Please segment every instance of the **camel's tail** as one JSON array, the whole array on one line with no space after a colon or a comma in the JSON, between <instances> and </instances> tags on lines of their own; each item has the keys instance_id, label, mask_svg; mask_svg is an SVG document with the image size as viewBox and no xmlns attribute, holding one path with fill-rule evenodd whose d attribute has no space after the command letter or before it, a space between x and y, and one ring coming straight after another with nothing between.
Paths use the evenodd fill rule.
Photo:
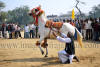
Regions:
<instances>
[{"instance_id":1,"label":"camel's tail","mask_svg":"<svg viewBox=\"0 0 100 67\"><path fill-rule=\"evenodd\" d=\"M75 28L77 32L77 40L81 48L83 47L82 38L83 40L82 34L76 29L78 28Z\"/></svg>"}]
</instances>

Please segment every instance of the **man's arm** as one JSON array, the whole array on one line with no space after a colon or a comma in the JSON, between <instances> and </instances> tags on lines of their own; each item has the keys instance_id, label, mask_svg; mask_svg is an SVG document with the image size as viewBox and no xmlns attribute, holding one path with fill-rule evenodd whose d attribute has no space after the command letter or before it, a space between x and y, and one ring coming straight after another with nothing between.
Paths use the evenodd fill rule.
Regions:
<instances>
[{"instance_id":1,"label":"man's arm","mask_svg":"<svg viewBox=\"0 0 100 67\"><path fill-rule=\"evenodd\" d=\"M69 37L65 38L63 38L59 36L57 36L53 31L53 35L57 38L56 39L62 42L69 43L71 42L71 39Z\"/></svg>"},{"instance_id":2,"label":"man's arm","mask_svg":"<svg viewBox=\"0 0 100 67\"><path fill-rule=\"evenodd\" d=\"M53 32L52 34L56 37L57 37L57 34Z\"/></svg>"},{"instance_id":3,"label":"man's arm","mask_svg":"<svg viewBox=\"0 0 100 67\"><path fill-rule=\"evenodd\" d=\"M55 38L61 42L70 43L71 41L71 39L69 37L65 38L63 38L59 36L58 36Z\"/></svg>"},{"instance_id":4,"label":"man's arm","mask_svg":"<svg viewBox=\"0 0 100 67\"><path fill-rule=\"evenodd\" d=\"M67 35L63 33L61 33L61 36L65 38L67 38Z\"/></svg>"},{"instance_id":5,"label":"man's arm","mask_svg":"<svg viewBox=\"0 0 100 67\"><path fill-rule=\"evenodd\" d=\"M67 38L67 34L61 33L58 29L58 33L62 36L61 37Z\"/></svg>"}]
</instances>

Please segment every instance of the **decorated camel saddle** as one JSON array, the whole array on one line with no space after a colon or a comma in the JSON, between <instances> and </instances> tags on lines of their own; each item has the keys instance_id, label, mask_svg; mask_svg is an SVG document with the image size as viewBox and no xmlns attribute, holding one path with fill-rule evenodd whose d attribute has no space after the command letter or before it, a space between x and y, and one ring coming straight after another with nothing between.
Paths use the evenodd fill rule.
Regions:
<instances>
[{"instance_id":1,"label":"decorated camel saddle","mask_svg":"<svg viewBox=\"0 0 100 67\"><path fill-rule=\"evenodd\" d=\"M54 22L50 20L47 20L45 26L45 27L50 28L55 28L60 29L62 27L63 23L64 22Z\"/></svg>"}]
</instances>

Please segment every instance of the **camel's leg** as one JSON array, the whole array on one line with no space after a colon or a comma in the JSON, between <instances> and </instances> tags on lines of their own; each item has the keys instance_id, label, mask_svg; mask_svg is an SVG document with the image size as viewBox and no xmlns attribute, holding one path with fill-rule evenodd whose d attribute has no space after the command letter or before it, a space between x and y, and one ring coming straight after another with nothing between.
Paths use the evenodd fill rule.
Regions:
<instances>
[{"instance_id":1,"label":"camel's leg","mask_svg":"<svg viewBox=\"0 0 100 67\"><path fill-rule=\"evenodd\" d=\"M45 57L48 57L48 48L46 46L46 53Z\"/></svg>"},{"instance_id":2,"label":"camel's leg","mask_svg":"<svg viewBox=\"0 0 100 67\"><path fill-rule=\"evenodd\" d=\"M47 50L46 51L45 57L47 57L48 53L48 51L47 46L48 46L47 42L47 38L44 38L44 42L40 45Z\"/></svg>"},{"instance_id":3,"label":"camel's leg","mask_svg":"<svg viewBox=\"0 0 100 67\"><path fill-rule=\"evenodd\" d=\"M42 49L40 45L37 47L39 47L42 54L43 56L44 52Z\"/></svg>"},{"instance_id":4,"label":"camel's leg","mask_svg":"<svg viewBox=\"0 0 100 67\"><path fill-rule=\"evenodd\" d=\"M48 48L47 39L46 37L44 40L45 47L46 49L46 53L45 57L48 57L48 50L47 46Z\"/></svg>"},{"instance_id":5,"label":"camel's leg","mask_svg":"<svg viewBox=\"0 0 100 67\"><path fill-rule=\"evenodd\" d=\"M44 52L42 49L40 43L41 45L42 40L44 40L44 37L40 37L40 40L36 42L39 42L37 43L40 50L43 56Z\"/></svg>"}]
</instances>

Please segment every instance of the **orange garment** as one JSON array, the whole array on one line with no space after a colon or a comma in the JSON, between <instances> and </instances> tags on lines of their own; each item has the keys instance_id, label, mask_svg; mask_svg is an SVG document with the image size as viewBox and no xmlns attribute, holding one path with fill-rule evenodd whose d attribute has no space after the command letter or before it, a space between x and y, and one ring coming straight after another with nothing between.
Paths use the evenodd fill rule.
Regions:
<instances>
[{"instance_id":1,"label":"orange garment","mask_svg":"<svg viewBox=\"0 0 100 67\"><path fill-rule=\"evenodd\" d=\"M69 23L73 26L75 26L75 23L71 22Z\"/></svg>"}]
</instances>

